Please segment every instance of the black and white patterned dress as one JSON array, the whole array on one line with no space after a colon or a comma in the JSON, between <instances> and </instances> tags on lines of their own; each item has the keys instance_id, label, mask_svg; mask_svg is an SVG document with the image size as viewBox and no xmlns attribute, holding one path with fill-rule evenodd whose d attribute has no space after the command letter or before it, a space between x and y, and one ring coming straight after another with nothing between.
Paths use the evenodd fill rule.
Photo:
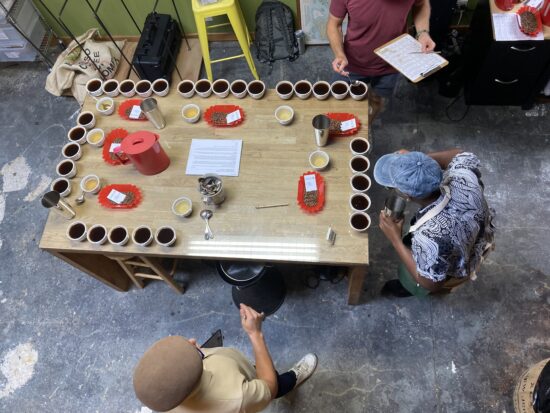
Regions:
<instances>
[{"instance_id":1,"label":"black and white patterned dress","mask_svg":"<svg viewBox=\"0 0 550 413\"><path fill-rule=\"evenodd\" d=\"M487 250L494 248L494 228L492 222L494 214L485 201L479 168L480 162L476 155L465 152L455 156L444 173L442 185L447 185L450 189L450 200L443 210L433 218L422 225L413 233L411 246L413 257L416 263L418 274L436 282L442 281L449 277L461 278L474 274ZM442 194L439 199L417 213L416 219L418 219L444 199Z\"/></svg>"}]
</instances>

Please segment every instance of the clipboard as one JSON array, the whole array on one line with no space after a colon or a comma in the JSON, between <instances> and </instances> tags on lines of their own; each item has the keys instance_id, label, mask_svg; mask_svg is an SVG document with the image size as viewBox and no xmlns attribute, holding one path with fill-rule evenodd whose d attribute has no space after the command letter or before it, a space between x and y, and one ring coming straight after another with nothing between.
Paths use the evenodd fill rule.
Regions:
<instances>
[{"instance_id":1,"label":"clipboard","mask_svg":"<svg viewBox=\"0 0 550 413\"><path fill-rule=\"evenodd\" d=\"M418 53L421 48L421 44L409 34L402 34L402 35L379 47L374 50L375 54L387 62L406 77L413 83L417 83L422 80L448 65L448 61L438 54L432 53Z\"/></svg>"}]
</instances>

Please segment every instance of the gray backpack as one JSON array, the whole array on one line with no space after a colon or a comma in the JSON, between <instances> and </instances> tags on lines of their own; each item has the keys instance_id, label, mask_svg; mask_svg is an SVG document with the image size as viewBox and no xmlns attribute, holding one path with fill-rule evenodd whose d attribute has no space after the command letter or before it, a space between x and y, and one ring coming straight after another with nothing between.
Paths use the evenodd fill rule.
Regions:
<instances>
[{"instance_id":1,"label":"gray backpack","mask_svg":"<svg viewBox=\"0 0 550 413\"><path fill-rule=\"evenodd\" d=\"M297 59L299 55L298 43L294 31L294 19L291 8L277 0L264 0L257 10L256 15L256 29L254 43L256 47L256 56L259 62L272 64L275 60L287 59L292 62Z\"/></svg>"}]
</instances>

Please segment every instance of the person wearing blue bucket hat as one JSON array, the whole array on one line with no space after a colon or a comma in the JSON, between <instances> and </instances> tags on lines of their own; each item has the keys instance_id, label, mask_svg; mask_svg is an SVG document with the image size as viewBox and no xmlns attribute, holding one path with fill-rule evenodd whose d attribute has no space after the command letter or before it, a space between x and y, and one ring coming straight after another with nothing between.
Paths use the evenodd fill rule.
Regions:
<instances>
[{"instance_id":1,"label":"person wearing blue bucket hat","mask_svg":"<svg viewBox=\"0 0 550 413\"><path fill-rule=\"evenodd\" d=\"M475 279L477 271L486 255L494 249L494 227L492 223L494 211L489 208L484 196L484 189L479 169L480 161L474 154L457 149L427 154L403 150L382 156L375 164L374 178L377 183L396 192L400 197L420 205L420 209L411 220L411 226L403 237L403 219L396 221L381 210L379 226L396 251L401 261L398 268L398 279L387 281L382 290L382 294L400 297L412 296L425 296L431 293L447 291L469 279Z\"/></svg>"}]
</instances>

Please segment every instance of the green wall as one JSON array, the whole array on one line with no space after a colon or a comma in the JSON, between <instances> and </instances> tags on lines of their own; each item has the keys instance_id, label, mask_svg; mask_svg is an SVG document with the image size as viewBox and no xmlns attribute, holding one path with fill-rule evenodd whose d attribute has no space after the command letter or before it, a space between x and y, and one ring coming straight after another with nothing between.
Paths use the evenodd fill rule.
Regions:
<instances>
[{"instance_id":1,"label":"green wall","mask_svg":"<svg viewBox=\"0 0 550 413\"><path fill-rule=\"evenodd\" d=\"M126 12L120 0L103 0L98 14L113 36L139 36L137 29ZM62 15L63 21L74 35L78 35L90 28L99 26L85 0L68 0ZM154 0L124 0L138 25L142 27L147 14L151 12L155 2ZM185 33L197 33L191 8L191 0L175 0ZM262 0L239 0L249 29L252 33L255 28L255 15L257 7L261 4ZM39 10L58 35L62 37L68 36L60 26L56 24L47 12L41 6L40 1L34 0ZM170 14L176 18L171 0L160 0L156 12ZM42 0L57 18L64 0ZM280 0L293 10L296 19L297 0ZM98 0L89 0L90 4L94 7L98 4ZM228 27L219 29L220 32L227 32L232 30ZM218 23L219 17L213 22L208 24Z\"/></svg>"}]
</instances>

